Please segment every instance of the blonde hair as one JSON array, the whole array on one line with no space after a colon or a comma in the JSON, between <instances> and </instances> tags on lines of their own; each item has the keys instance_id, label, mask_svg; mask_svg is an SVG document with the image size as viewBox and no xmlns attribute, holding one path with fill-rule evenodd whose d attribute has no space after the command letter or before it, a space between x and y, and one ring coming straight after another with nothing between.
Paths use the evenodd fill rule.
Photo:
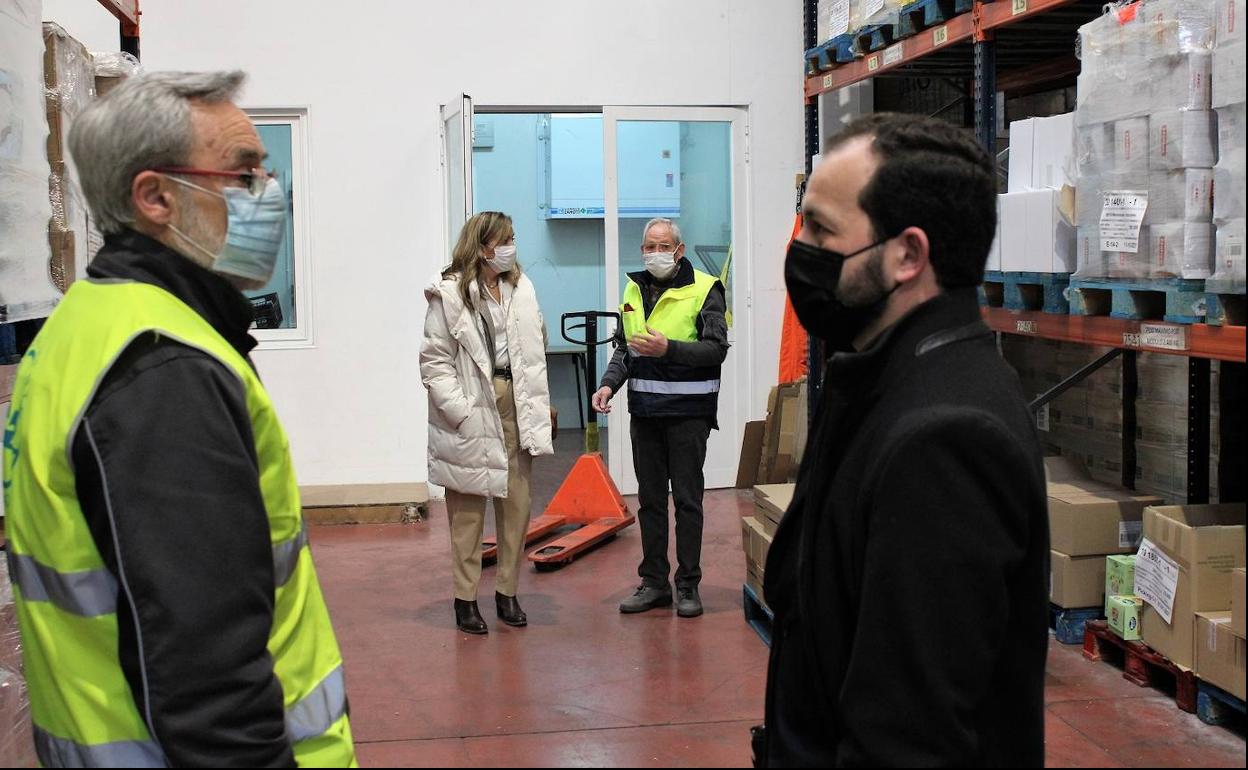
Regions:
<instances>
[{"instance_id":1,"label":"blonde hair","mask_svg":"<svg viewBox=\"0 0 1248 770\"><path fill-rule=\"evenodd\" d=\"M470 287L481 280L482 260L481 249L493 242L498 244L515 234L510 216L500 212L488 211L476 214L467 220L461 229L457 242L452 251L452 262L442 273L444 278L459 277L459 292L466 306L471 305ZM500 279L506 279L513 287L518 284L522 271L518 261L508 272L500 274Z\"/></svg>"}]
</instances>

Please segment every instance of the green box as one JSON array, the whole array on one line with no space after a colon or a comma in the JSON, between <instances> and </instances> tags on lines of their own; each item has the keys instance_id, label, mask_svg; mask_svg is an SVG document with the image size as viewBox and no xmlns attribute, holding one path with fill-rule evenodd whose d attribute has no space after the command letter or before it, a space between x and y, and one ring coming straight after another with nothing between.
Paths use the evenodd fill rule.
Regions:
<instances>
[{"instance_id":1,"label":"green box","mask_svg":"<svg viewBox=\"0 0 1248 770\"><path fill-rule=\"evenodd\" d=\"M1117 596L1134 596L1134 580L1136 556L1132 555L1111 555L1106 557L1105 608L1105 617L1110 617L1110 597Z\"/></svg>"},{"instance_id":2,"label":"green box","mask_svg":"<svg viewBox=\"0 0 1248 770\"><path fill-rule=\"evenodd\" d=\"M1136 596L1112 596L1107 599L1107 613L1108 625L1111 630L1125 640L1132 641L1140 639L1140 615L1144 601Z\"/></svg>"}]
</instances>

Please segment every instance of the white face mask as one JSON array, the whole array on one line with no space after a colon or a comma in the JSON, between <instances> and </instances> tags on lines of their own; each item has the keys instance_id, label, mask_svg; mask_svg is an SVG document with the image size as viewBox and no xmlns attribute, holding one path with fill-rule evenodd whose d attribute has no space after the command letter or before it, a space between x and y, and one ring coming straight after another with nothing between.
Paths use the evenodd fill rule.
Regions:
<instances>
[{"instance_id":1,"label":"white face mask","mask_svg":"<svg viewBox=\"0 0 1248 770\"><path fill-rule=\"evenodd\" d=\"M494 257L491 259L487 258L485 261L487 266L493 271L498 274L506 273L514 267L516 262L516 247L513 245L501 245L494 248Z\"/></svg>"},{"instance_id":2,"label":"white face mask","mask_svg":"<svg viewBox=\"0 0 1248 770\"><path fill-rule=\"evenodd\" d=\"M677 262L674 252L653 252L643 254L645 268L652 276L661 281L669 279L677 272Z\"/></svg>"}]
</instances>

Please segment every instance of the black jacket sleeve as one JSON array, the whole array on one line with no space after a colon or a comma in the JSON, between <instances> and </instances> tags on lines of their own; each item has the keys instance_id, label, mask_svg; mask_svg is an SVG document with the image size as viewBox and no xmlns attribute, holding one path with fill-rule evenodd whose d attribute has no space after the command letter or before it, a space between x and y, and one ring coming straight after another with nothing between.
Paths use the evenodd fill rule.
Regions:
<instances>
[{"instance_id":1,"label":"black jacket sleeve","mask_svg":"<svg viewBox=\"0 0 1248 770\"><path fill-rule=\"evenodd\" d=\"M1017 486L1033 472L1031 460L1003 426L985 413L948 409L885 441L884 454L863 492L870 495L856 632L837 711L843 721L837 766L970 766L977 756L976 707L982 704L1004 641L1012 578L1028 553L1029 510Z\"/></svg>"},{"instance_id":2,"label":"black jacket sleeve","mask_svg":"<svg viewBox=\"0 0 1248 770\"><path fill-rule=\"evenodd\" d=\"M95 542L119 584L118 618L121 664L141 715L172 766L294 767L293 751L286 732L282 690L266 647L273 618L275 590L271 540L259 483L257 458L241 381L211 357L173 342L145 337L134 343L113 368L82 420L72 447L78 495Z\"/></svg>"}]
</instances>

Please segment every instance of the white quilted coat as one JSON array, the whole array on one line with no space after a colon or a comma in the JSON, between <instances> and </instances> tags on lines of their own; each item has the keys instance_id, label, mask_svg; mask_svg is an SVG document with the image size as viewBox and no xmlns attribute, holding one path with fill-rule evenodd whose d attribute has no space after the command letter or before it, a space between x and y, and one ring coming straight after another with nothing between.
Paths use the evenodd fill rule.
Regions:
<instances>
[{"instance_id":1,"label":"white quilted coat","mask_svg":"<svg viewBox=\"0 0 1248 770\"><path fill-rule=\"evenodd\" d=\"M425 290L428 306L420 359L421 375L429 399L429 481L461 493L502 498L507 496L508 463L501 422L493 388L494 363L490 358L477 307L484 309L478 285L470 288L474 308L466 308L458 290L458 277L444 278L439 273ZM532 282L522 275L513 293L506 328L507 345L512 368L521 449L535 456L553 454L549 390L546 367L544 322Z\"/></svg>"}]
</instances>

